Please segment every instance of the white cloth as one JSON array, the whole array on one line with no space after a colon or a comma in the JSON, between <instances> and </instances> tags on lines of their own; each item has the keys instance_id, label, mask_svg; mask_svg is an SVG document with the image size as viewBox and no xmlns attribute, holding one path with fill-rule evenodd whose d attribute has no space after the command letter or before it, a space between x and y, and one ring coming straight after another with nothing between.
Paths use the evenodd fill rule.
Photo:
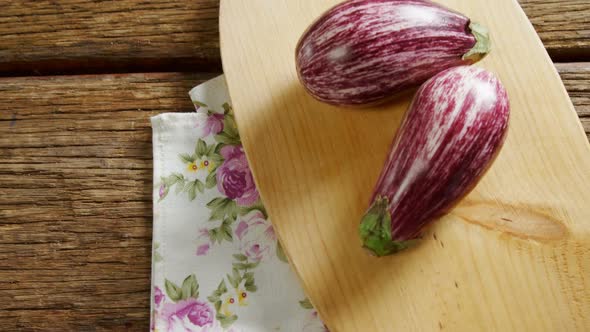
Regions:
<instances>
[{"instance_id":1,"label":"white cloth","mask_svg":"<svg viewBox=\"0 0 590 332\"><path fill-rule=\"evenodd\" d=\"M160 332L179 331L327 331L306 298L278 243L252 178L234 121L224 77L220 76L194 88L189 92L197 112L161 114L152 118L154 159L152 293L151 300L152 330Z\"/></svg>"}]
</instances>

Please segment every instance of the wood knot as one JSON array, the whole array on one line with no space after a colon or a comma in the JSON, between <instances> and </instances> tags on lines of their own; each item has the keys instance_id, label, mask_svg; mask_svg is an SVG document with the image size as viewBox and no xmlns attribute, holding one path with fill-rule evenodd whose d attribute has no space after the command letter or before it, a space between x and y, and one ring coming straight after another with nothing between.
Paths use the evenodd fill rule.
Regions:
<instances>
[{"instance_id":1,"label":"wood knot","mask_svg":"<svg viewBox=\"0 0 590 332\"><path fill-rule=\"evenodd\" d=\"M546 214L530 208L517 206L482 202L473 204L460 205L451 213L471 223L477 224L487 228L500 231L520 238L540 240L555 240L563 238L567 235L567 229L564 224L555 218Z\"/></svg>"}]
</instances>

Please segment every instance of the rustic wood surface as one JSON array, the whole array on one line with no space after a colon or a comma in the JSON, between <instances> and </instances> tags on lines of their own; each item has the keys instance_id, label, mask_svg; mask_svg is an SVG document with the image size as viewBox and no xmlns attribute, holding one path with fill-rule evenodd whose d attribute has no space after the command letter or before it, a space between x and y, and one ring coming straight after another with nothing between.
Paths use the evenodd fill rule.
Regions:
<instances>
[{"instance_id":1,"label":"rustic wood surface","mask_svg":"<svg viewBox=\"0 0 590 332\"><path fill-rule=\"evenodd\" d=\"M218 0L197 0L189 1L157 0L143 1L121 0L94 1L80 0L16 0L5 1L0 12L0 73L33 74L108 72L191 70L210 68L220 69L218 26ZM575 61L590 57L590 3L585 0L519 0L555 61Z\"/></svg>"},{"instance_id":2,"label":"rustic wood surface","mask_svg":"<svg viewBox=\"0 0 590 332\"><path fill-rule=\"evenodd\" d=\"M190 1L158 0L143 1L123 0L92 1L84 0L17 0L4 2L0 11L0 72L39 74L71 72L91 72L134 71L187 70L220 69L218 26L218 0L194 0Z\"/></svg>"},{"instance_id":3,"label":"rustic wood surface","mask_svg":"<svg viewBox=\"0 0 590 332\"><path fill-rule=\"evenodd\" d=\"M558 70L570 97L572 100L587 136L590 141L590 62L586 62L584 63L555 63L556 67Z\"/></svg>"},{"instance_id":4,"label":"rustic wood surface","mask_svg":"<svg viewBox=\"0 0 590 332\"><path fill-rule=\"evenodd\" d=\"M191 87L209 78L213 74L127 74L123 75L73 76L37 78L0 78L0 210L0 298L0 330L35 329L64 331L121 330L125 328L147 332L149 313L151 242L151 204L152 168L150 116L163 112L189 111L193 109L187 94Z\"/></svg>"},{"instance_id":5,"label":"rustic wood surface","mask_svg":"<svg viewBox=\"0 0 590 332\"><path fill-rule=\"evenodd\" d=\"M218 0L170 1L111 1L53 0L31 1L17 0L4 3L0 12L0 76L76 73L99 73L103 75L0 78L0 298L0 331L41 330L70 331L121 330L146 331L148 327L151 244L151 131L148 118L156 113L193 110L187 94L191 87L219 73ZM554 60L590 61L590 3L584 0L520 0ZM590 139L590 62L556 64ZM114 72L163 71L184 71L189 73L109 74Z\"/></svg>"},{"instance_id":6,"label":"rustic wood surface","mask_svg":"<svg viewBox=\"0 0 590 332\"><path fill-rule=\"evenodd\" d=\"M577 61L590 59L590 2L586 0L519 0L522 7L533 24L549 53L552 57L554 61Z\"/></svg>"}]
</instances>

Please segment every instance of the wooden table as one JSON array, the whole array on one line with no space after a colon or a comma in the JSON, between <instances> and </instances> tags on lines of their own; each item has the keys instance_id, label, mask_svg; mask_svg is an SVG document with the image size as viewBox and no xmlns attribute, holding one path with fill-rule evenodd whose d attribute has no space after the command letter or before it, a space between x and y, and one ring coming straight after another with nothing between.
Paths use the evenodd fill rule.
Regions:
<instances>
[{"instance_id":1,"label":"wooden table","mask_svg":"<svg viewBox=\"0 0 590 332\"><path fill-rule=\"evenodd\" d=\"M149 323L152 164L150 116L163 112L191 112L192 107L187 94L189 88L221 73L218 32L218 0L91 1L73 0L17 0L3 3L0 13L0 299L0 330L52 330L61 331L128 330L147 331ZM521 4L534 24L563 79L586 131L590 138L590 3L585 0L521 0Z\"/></svg>"}]
</instances>

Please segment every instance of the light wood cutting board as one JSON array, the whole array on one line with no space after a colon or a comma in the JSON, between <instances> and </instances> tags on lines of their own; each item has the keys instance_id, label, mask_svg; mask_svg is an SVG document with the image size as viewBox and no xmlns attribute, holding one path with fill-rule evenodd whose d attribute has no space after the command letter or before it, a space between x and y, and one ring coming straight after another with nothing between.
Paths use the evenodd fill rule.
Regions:
<instances>
[{"instance_id":1,"label":"light wood cutting board","mask_svg":"<svg viewBox=\"0 0 590 332\"><path fill-rule=\"evenodd\" d=\"M222 0L220 26L223 64L241 136L261 194L279 237L312 302L332 331L542 331L590 331L590 148L576 114L557 73L533 28L515 0L445 0L440 2L465 14L488 27L492 32L493 52L479 65L497 73L510 94L512 109L508 140L496 162L474 191L453 211L424 232L423 242L414 249L387 258L373 258L361 249L357 228L409 98L365 111L340 109L317 102L305 93L296 76L294 53L297 40L310 23L339 0Z\"/></svg>"}]
</instances>

